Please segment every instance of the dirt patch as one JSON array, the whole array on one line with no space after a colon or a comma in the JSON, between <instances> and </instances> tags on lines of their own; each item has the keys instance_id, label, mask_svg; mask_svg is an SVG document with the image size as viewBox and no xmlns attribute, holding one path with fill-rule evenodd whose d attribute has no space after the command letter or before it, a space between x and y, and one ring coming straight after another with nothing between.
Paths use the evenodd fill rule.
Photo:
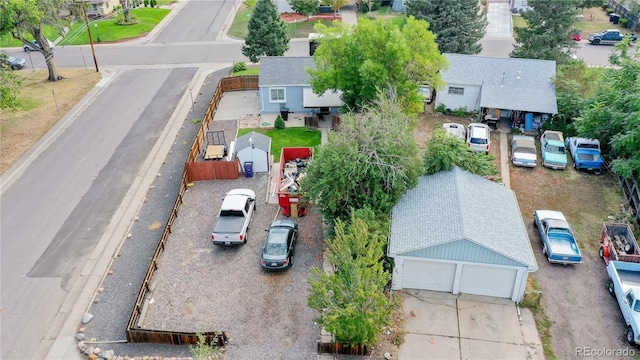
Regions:
<instances>
[{"instance_id":1,"label":"dirt patch","mask_svg":"<svg viewBox=\"0 0 640 360\"><path fill-rule=\"evenodd\" d=\"M47 82L48 72L45 70L38 70L30 72L24 70L16 73L24 77L22 89L18 98L23 108L17 111L3 110L0 119L0 152L2 156L0 162L0 173L4 173L13 163L54 125L74 106L81 100L84 96L101 78L101 74L92 70L78 70L60 69L60 75L65 79L55 82Z\"/></svg>"}]
</instances>

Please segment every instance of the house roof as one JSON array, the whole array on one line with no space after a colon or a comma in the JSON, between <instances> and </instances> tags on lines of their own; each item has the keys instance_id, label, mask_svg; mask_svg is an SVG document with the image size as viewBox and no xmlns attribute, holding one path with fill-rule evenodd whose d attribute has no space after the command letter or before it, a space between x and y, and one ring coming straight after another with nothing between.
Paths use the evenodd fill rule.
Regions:
<instances>
[{"instance_id":1,"label":"house roof","mask_svg":"<svg viewBox=\"0 0 640 360\"><path fill-rule=\"evenodd\" d=\"M533 252L514 192L499 184L456 167L451 170L421 177L417 186L406 193L393 209L389 252L389 256L401 255L414 251L462 240L470 241L528 267L530 271L535 271L537 266Z\"/></svg>"},{"instance_id":2,"label":"house roof","mask_svg":"<svg viewBox=\"0 0 640 360\"><path fill-rule=\"evenodd\" d=\"M241 136L236 139L235 152L245 149L251 146L251 143L253 143L254 147L262 150L270 154L271 138L258 132L253 131Z\"/></svg>"},{"instance_id":3,"label":"house roof","mask_svg":"<svg viewBox=\"0 0 640 360\"><path fill-rule=\"evenodd\" d=\"M446 85L481 86L480 106L486 108L506 109L532 112L557 114L557 105L555 87L552 80L556 75L556 61L513 58L498 58L446 53L444 55L450 63L448 70L441 75Z\"/></svg>"},{"instance_id":4,"label":"house roof","mask_svg":"<svg viewBox=\"0 0 640 360\"><path fill-rule=\"evenodd\" d=\"M314 60L311 56L299 57L268 56L260 58L260 66L259 87L270 86L306 86L310 85L310 75L306 69L311 68L315 69L316 67Z\"/></svg>"}]
</instances>

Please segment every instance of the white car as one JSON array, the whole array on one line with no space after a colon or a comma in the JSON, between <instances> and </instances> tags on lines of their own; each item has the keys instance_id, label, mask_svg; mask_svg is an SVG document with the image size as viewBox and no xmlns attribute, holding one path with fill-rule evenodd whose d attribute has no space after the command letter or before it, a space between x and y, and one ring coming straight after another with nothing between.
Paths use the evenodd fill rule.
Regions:
<instances>
[{"instance_id":1,"label":"white car","mask_svg":"<svg viewBox=\"0 0 640 360\"><path fill-rule=\"evenodd\" d=\"M425 97L425 103L427 104L431 104L433 100L433 90L430 86L426 85L421 85L418 90L421 95Z\"/></svg>"},{"instance_id":2,"label":"white car","mask_svg":"<svg viewBox=\"0 0 640 360\"><path fill-rule=\"evenodd\" d=\"M24 52L37 51L41 48L41 46L38 42L37 40L33 40L30 45L25 44L23 47ZM55 49L54 48L54 45L50 40L46 39L51 50Z\"/></svg>"},{"instance_id":3,"label":"white car","mask_svg":"<svg viewBox=\"0 0 640 360\"><path fill-rule=\"evenodd\" d=\"M514 135L511 142L511 159L513 164L517 166L530 167L536 167L537 163L537 151L536 147L535 140L532 136Z\"/></svg>"},{"instance_id":4,"label":"white car","mask_svg":"<svg viewBox=\"0 0 640 360\"><path fill-rule=\"evenodd\" d=\"M460 124L454 123L444 123L443 126L447 133L456 137L462 140L465 140L466 136L466 130L464 126Z\"/></svg>"},{"instance_id":5,"label":"white car","mask_svg":"<svg viewBox=\"0 0 640 360\"><path fill-rule=\"evenodd\" d=\"M473 123L469 125L468 124L466 138L467 145L470 149L475 151L484 152L488 155L490 148L490 129L488 125L481 123Z\"/></svg>"}]
</instances>

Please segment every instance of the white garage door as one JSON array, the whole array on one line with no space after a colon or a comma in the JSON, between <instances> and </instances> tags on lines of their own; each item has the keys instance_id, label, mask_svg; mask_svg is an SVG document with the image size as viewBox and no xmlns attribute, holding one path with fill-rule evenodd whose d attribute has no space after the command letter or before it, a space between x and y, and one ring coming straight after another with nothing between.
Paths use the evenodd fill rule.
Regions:
<instances>
[{"instance_id":1,"label":"white garage door","mask_svg":"<svg viewBox=\"0 0 640 360\"><path fill-rule=\"evenodd\" d=\"M459 292L464 293L498 297L511 298L513 291L518 270L506 268L491 267L470 265L465 264L463 268L460 283L460 287Z\"/></svg>"},{"instance_id":2,"label":"white garage door","mask_svg":"<svg viewBox=\"0 0 640 360\"><path fill-rule=\"evenodd\" d=\"M404 266L402 288L418 289L442 291L451 292L453 288L453 283L455 275L456 264L450 263L430 262L406 260Z\"/></svg>"}]
</instances>

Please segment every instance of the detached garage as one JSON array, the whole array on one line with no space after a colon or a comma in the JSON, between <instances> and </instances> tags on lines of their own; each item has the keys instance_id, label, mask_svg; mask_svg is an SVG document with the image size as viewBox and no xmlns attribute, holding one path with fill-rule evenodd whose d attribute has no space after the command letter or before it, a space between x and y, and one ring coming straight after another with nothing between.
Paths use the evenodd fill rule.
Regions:
<instances>
[{"instance_id":1,"label":"detached garage","mask_svg":"<svg viewBox=\"0 0 640 360\"><path fill-rule=\"evenodd\" d=\"M393 209L388 255L395 260L392 283L392 289L419 289L500 297L520 302L524 293L528 273L537 270L537 265L515 195L510 189L456 167L452 170L422 177L415 188L407 192Z\"/></svg>"}]
</instances>

